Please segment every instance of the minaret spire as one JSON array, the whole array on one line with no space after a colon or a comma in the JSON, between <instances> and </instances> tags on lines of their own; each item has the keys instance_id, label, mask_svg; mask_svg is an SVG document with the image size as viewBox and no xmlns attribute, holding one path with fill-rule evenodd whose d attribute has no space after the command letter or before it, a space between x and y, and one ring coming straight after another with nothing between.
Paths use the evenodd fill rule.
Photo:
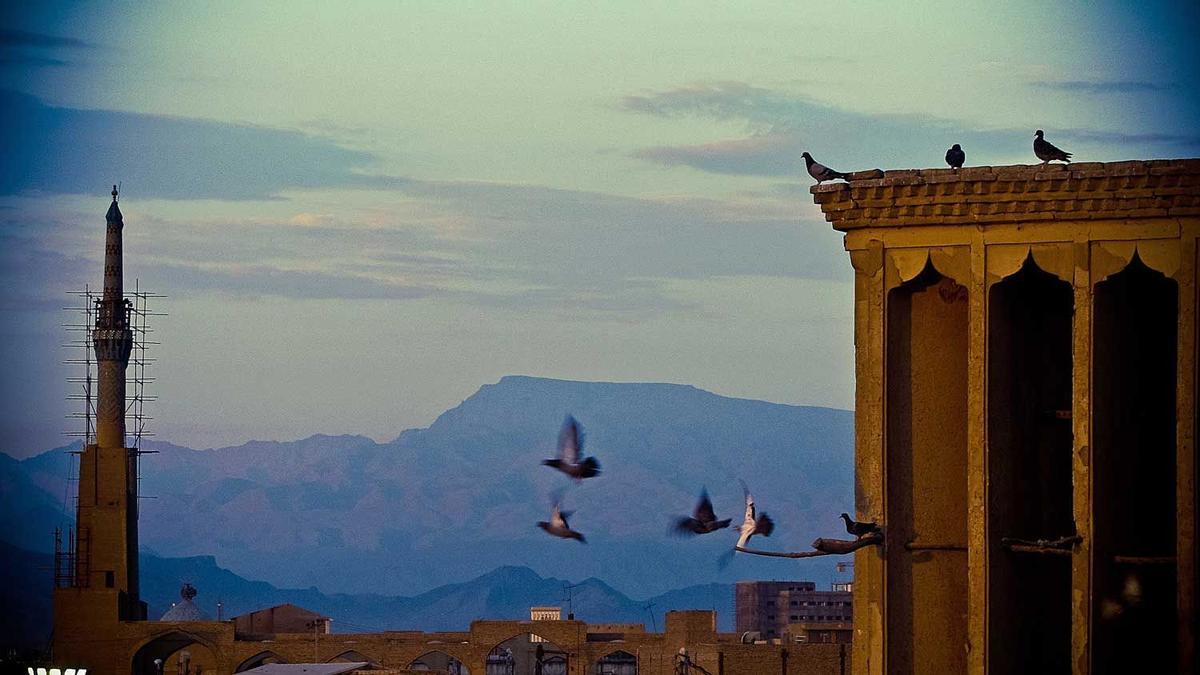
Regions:
<instances>
[{"instance_id":1,"label":"minaret spire","mask_svg":"<svg viewBox=\"0 0 1200 675\"><path fill-rule=\"evenodd\" d=\"M124 621L145 618L145 606L139 599L138 559L138 516L137 449L126 447L126 374L133 344L131 317L132 305L123 295L122 215L117 203L119 190L114 184L106 221L103 294L96 302L96 321L91 335L97 363L97 393L95 405L95 441L85 447L80 459L77 511L77 561L75 587L85 593L100 591L92 599L104 603L106 597L116 599L114 616Z\"/></svg>"}]
</instances>

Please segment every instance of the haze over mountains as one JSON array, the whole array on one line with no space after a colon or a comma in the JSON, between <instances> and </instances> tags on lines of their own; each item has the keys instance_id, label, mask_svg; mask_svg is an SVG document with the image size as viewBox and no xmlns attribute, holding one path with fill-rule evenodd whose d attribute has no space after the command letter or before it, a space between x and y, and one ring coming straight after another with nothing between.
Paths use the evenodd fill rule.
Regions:
<instances>
[{"instance_id":1,"label":"haze over mountains","mask_svg":"<svg viewBox=\"0 0 1200 675\"><path fill-rule=\"evenodd\" d=\"M485 387L423 429L406 431L388 444L358 436L316 436L293 442L253 442L230 448L194 450L165 443L144 444L159 453L143 459L141 519L142 546L160 557L214 556L216 564L242 576L284 587L318 587L322 592L413 596L445 584L464 582L505 566L526 567L541 576L575 580L595 577L634 597L648 597L683 587L748 578L807 578L826 583L832 564L827 561L786 561L739 556L724 572L717 569L716 558L734 542L732 530L686 541L667 536L671 516L689 511L702 484L708 486L720 517L741 518L740 477L749 483L761 508L777 519L776 534L760 543L763 548L800 550L816 537L842 532L837 513L852 510L852 412L726 398L685 385L576 382L512 376ZM60 521L75 457L59 449L20 462L0 456L5 540L43 552L52 545L51 530ZM599 457L604 474L578 487L538 462L553 455L559 425L569 411L585 426L587 453ZM546 516L553 493L566 489L565 507L577 512L570 523L588 536L588 545L548 538L533 525Z\"/></svg>"},{"instance_id":2,"label":"haze over mountains","mask_svg":"<svg viewBox=\"0 0 1200 675\"><path fill-rule=\"evenodd\" d=\"M530 606L558 605L585 621L644 623L649 631L662 626L662 614L669 609L716 609L720 630L733 631L733 586L725 584L710 584L686 588L640 601L631 599L600 580L591 578L570 585L570 602L566 595L567 581L542 577L524 567L502 567L474 579L437 588L409 598L374 594L325 594L316 589L281 589L261 581L250 581L217 566L212 557L165 558L143 553L140 563L143 598L148 602L150 618L159 618L172 602L178 601L181 580L202 589L193 602L212 619L217 617L217 601L222 603L224 619L260 608L289 603L309 608L333 619L333 630L340 633L387 630L466 630L474 619L527 619ZM51 575L52 555L20 549L0 542L0 568L5 570L6 583L0 586L0 606L22 609L0 614L0 647L44 648L52 627Z\"/></svg>"}]
</instances>

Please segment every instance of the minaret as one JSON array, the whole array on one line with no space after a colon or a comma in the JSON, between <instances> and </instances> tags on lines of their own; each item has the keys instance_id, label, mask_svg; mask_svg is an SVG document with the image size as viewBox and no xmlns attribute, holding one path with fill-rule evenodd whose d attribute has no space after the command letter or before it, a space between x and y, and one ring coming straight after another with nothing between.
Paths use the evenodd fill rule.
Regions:
<instances>
[{"instance_id":1,"label":"minaret","mask_svg":"<svg viewBox=\"0 0 1200 675\"><path fill-rule=\"evenodd\" d=\"M117 618L131 621L145 618L145 605L140 602L138 576L138 539L137 450L125 446L126 372L133 344L130 316L133 305L123 297L122 242L123 217L118 206L118 189L114 186L107 216L103 295L96 303L96 321L92 335L97 365L98 384L95 421L95 441L85 447L80 457L75 588L115 594Z\"/></svg>"}]
</instances>

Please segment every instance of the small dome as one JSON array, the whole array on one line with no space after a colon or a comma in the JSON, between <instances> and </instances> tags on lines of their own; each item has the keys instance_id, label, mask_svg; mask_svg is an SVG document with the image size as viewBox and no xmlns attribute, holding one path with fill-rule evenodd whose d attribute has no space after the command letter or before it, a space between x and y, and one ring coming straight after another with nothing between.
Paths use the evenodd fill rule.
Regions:
<instances>
[{"instance_id":1,"label":"small dome","mask_svg":"<svg viewBox=\"0 0 1200 675\"><path fill-rule=\"evenodd\" d=\"M159 621L207 621L212 620L193 603L193 598L197 595L197 591L191 584L185 583L180 591L181 599L163 614Z\"/></svg>"}]
</instances>

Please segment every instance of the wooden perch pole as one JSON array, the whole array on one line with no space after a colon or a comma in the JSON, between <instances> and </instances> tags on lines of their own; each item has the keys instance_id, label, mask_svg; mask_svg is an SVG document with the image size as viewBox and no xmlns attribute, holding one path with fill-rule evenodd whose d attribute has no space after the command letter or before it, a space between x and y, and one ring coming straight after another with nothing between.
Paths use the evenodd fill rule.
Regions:
<instances>
[{"instance_id":1,"label":"wooden perch pole","mask_svg":"<svg viewBox=\"0 0 1200 675\"><path fill-rule=\"evenodd\" d=\"M883 537L881 533L872 533L853 541L847 540L819 538L813 541L812 545L813 551L791 552L777 552L735 547L736 551L753 555L773 557L798 558L805 558L832 555L844 555L867 546L883 544Z\"/></svg>"}]
</instances>

